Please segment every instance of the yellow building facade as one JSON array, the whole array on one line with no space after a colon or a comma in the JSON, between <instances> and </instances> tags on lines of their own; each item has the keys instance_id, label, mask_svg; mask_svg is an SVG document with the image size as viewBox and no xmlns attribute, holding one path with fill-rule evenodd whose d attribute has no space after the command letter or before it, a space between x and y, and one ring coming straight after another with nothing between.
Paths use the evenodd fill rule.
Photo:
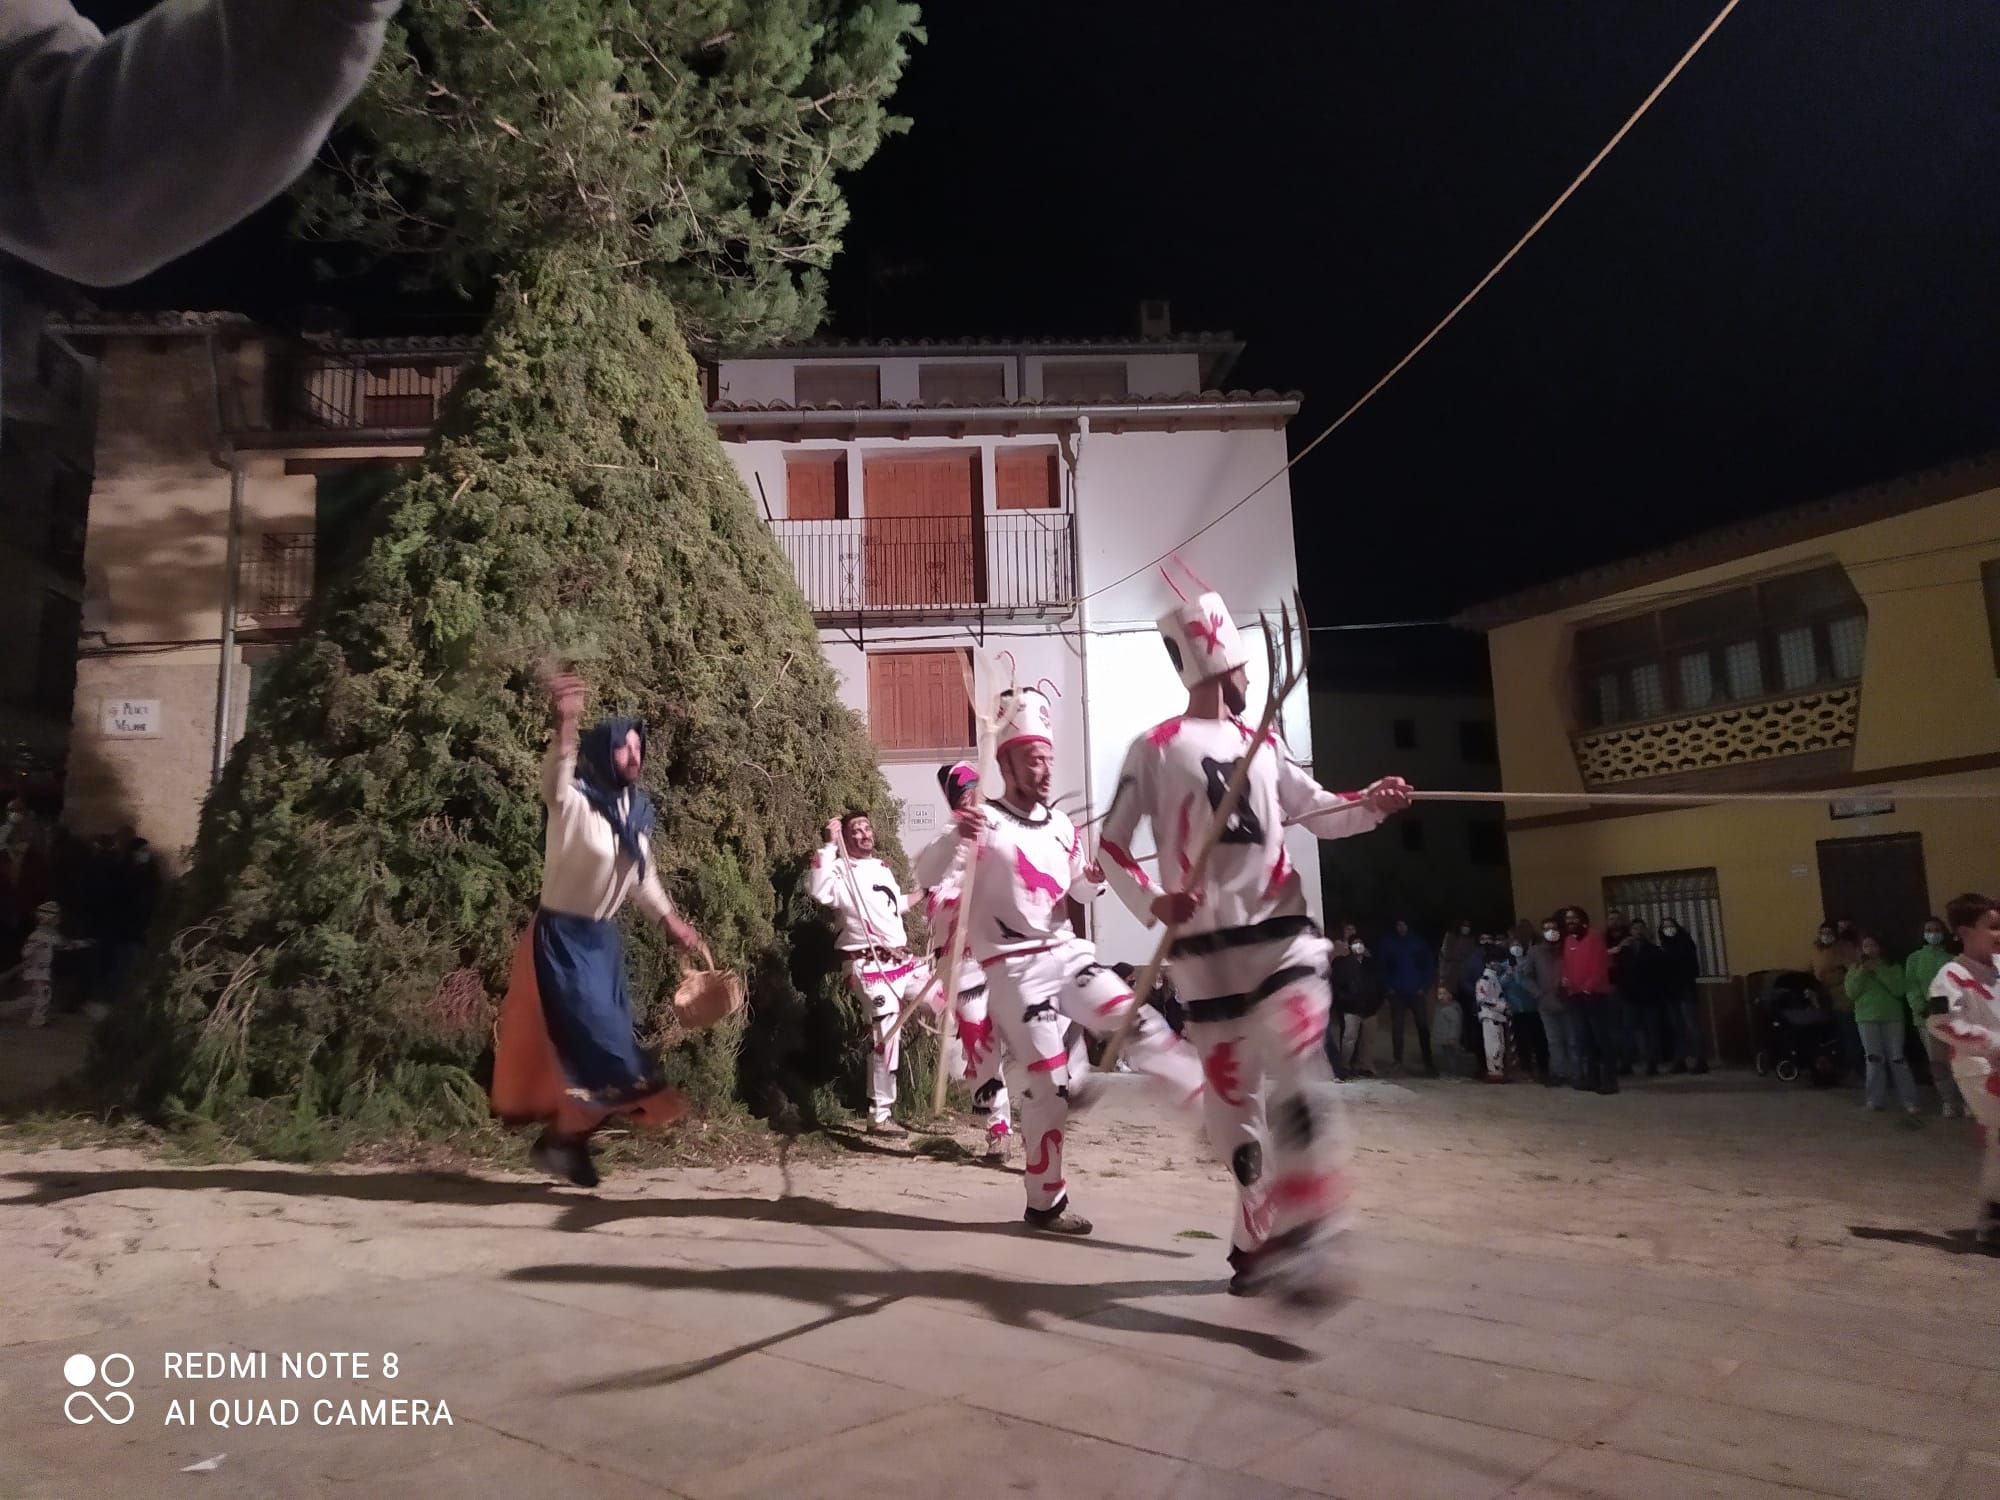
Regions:
<instances>
[{"instance_id":1,"label":"yellow building facade","mask_svg":"<svg viewBox=\"0 0 2000 1500\"><path fill-rule=\"evenodd\" d=\"M1507 833L1517 913L1534 918L1571 903L1688 923L1712 977L1803 967L1822 919L1852 919L1898 952L1916 942L1923 916L1962 891L2000 886L2000 800L1918 801L1897 793L2000 786L2000 459L1987 459L1848 494L1717 532L1485 606L1461 621L1488 632L1503 781L1508 791L1685 793L1690 805L1661 809L1579 803L1508 803ZM1808 793L1807 800L1759 803L1702 802L1703 793Z\"/></svg>"}]
</instances>

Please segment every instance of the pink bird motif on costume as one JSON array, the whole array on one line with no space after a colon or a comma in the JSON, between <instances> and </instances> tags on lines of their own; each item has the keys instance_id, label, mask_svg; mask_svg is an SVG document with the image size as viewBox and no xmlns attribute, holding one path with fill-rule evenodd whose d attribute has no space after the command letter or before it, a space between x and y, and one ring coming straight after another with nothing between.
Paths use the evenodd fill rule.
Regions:
<instances>
[{"instance_id":1,"label":"pink bird motif on costume","mask_svg":"<svg viewBox=\"0 0 2000 1500\"><path fill-rule=\"evenodd\" d=\"M1060 880L1045 873L1028 860L1025 851L1016 848L1016 875L1024 890L1031 896L1039 892L1045 893L1051 902L1061 900L1067 888Z\"/></svg>"}]
</instances>

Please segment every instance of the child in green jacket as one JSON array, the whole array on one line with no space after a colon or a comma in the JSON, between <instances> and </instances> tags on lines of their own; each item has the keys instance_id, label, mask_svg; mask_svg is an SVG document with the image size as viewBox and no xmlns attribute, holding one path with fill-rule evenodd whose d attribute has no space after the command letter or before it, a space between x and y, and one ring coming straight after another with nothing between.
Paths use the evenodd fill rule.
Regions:
<instances>
[{"instance_id":1,"label":"child in green jacket","mask_svg":"<svg viewBox=\"0 0 2000 1500\"><path fill-rule=\"evenodd\" d=\"M1907 1119L1918 1120L1916 1086L1905 1052L1905 1021L1912 1013L1903 969L1886 961L1879 942L1871 934L1862 938L1860 961L1848 968L1844 982L1866 1058L1866 1110L1879 1111L1885 1108L1889 1080L1892 1076Z\"/></svg>"},{"instance_id":2,"label":"child in green jacket","mask_svg":"<svg viewBox=\"0 0 2000 1500\"><path fill-rule=\"evenodd\" d=\"M1926 920L1923 933L1923 945L1909 955L1905 965L1908 1004L1919 1018L1917 1023L1925 1038L1931 1073L1940 1098L1942 1117L1949 1119L1964 1117L1966 1108L1952 1072L1949 1045L1925 1028L1923 1016L1943 1013L1946 1002L1929 1000L1930 992L1937 975L1951 959L1946 925L1940 918L1931 917Z\"/></svg>"}]
</instances>

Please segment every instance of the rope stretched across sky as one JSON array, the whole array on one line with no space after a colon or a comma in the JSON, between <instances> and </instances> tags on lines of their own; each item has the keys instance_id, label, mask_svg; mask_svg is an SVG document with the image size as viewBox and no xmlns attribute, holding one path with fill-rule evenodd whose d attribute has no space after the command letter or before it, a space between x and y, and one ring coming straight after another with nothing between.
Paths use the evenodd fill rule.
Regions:
<instances>
[{"instance_id":1,"label":"rope stretched across sky","mask_svg":"<svg viewBox=\"0 0 2000 1500\"><path fill-rule=\"evenodd\" d=\"M1264 481L1187 537L1153 559L1084 596L1086 601L1119 587L1155 567L1214 528L1279 480L1342 427L1412 362L1491 283L1582 186L1694 58L1740 1L1729 0L1614 134L1520 238L1428 333L1329 425Z\"/></svg>"}]
</instances>

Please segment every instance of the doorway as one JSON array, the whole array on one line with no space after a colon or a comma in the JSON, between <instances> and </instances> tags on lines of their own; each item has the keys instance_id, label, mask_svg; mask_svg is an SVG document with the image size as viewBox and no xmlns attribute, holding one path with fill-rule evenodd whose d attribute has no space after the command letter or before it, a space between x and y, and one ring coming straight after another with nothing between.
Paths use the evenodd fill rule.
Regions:
<instances>
[{"instance_id":1,"label":"doorway","mask_svg":"<svg viewBox=\"0 0 2000 1500\"><path fill-rule=\"evenodd\" d=\"M1824 917L1829 920L1849 919L1878 937L1887 953L1900 958L1919 944L1924 923L1931 910L1921 834L1909 833L1820 841L1817 846Z\"/></svg>"},{"instance_id":2,"label":"doorway","mask_svg":"<svg viewBox=\"0 0 2000 1500\"><path fill-rule=\"evenodd\" d=\"M984 601L984 551L977 525L983 511L978 449L866 457L863 469L863 526L866 602L871 608L967 605Z\"/></svg>"}]
</instances>

